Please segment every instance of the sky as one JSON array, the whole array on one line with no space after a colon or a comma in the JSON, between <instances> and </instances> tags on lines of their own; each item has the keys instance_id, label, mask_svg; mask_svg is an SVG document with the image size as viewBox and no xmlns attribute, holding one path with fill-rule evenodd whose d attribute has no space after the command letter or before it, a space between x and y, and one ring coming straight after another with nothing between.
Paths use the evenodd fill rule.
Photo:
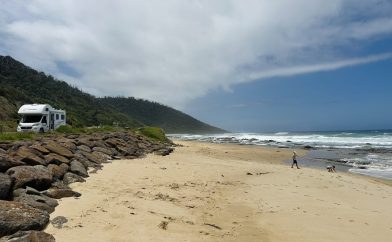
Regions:
<instances>
[{"instance_id":1,"label":"sky","mask_svg":"<svg viewBox=\"0 0 392 242\"><path fill-rule=\"evenodd\" d=\"M182 111L210 124L235 132L383 129L392 128L392 96L392 1L388 0L218 0L170 0L166 1L154 0L143 1L123 0L112 1L38 0L0 0L0 55L9 55L29 66L52 75L95 96L131 96L159 102Z\"/></svg>"}]
</instances>

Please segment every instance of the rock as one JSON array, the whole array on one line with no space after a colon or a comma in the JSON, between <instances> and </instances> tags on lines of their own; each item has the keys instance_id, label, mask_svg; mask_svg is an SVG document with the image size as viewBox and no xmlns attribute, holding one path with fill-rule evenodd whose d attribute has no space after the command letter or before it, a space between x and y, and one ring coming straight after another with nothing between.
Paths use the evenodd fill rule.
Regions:
<instances>
[{"instance_id":1,"label":"rock","mask_svg":"<svg viewBox=\"0 0 392 242\"><path fill-rule=\"evenodd\" d=\"M47 211L42 210L34 208L26 204L20 203L20 202L0 200L0 237L3 236L12 234L20 230L43 230L49 221L49 215Z\"/></svg>"},{"instance_id":2,"label":"rock","mask_svg":"<svg viewBox=\"0 0 392 242\"><path fill-rule=\"evenodd\" d=\"M53 180L55 180L62 179L62 178L67 171L69 170L69 166L67 164L63 163L59 164L61 165L51 164L50 163L47 167L50 172L51 172L53 176Z\"/></svg>"},{"instance_id":3,"label":"rock","mask_svg":"<svg viewBox=\"0 0 392 242\"><path fill-rule=\"evenodd\" d=\"M4 172L8 170L9 168L13 167L27 165L24 162L18 161L12 158L11 158L5 154L1 154L0 152L0 172Z\"/></svg>"},{"instance_id":4,"label":"rock","mask_svg":"<svg viewBox=\"0 0 392 242\"><path fill-rule=\"evenodd\" d=\"M6 151L4 149L0 148L0 154L6 154Z\"/></svg>"},{"instance_id":5,"label":"rock","mask_svg":"<svg viewBox=\"0 0 392 242\"><path fill-rule=\"evenodd\" d=\"M83 164L83 166L87 169L89 167L101 167L102 165L95 163L94 163L89 160L82 154L78 152L74 154L74 160L76 160Z\"/></svg>"},{"instance_id":6,"label":"rock","mask_svg":"<svg viewBox=\"0 0 392 242\"><path fill-rule=\"evenodd\" d=\"M81 145L77 146L77 149L81 151L87 152L91 152L91 151L90 147L89 147L85 145Z\"/></svg>"},{"instance_id":7,"label":"rock","mask_svg":"<svg viewBox=\"0 0 392 242\"><path fill-rule=\"evenodd\" d=\"M50 153L52 154L48 154L45 158L47 162L47 163L51 163L59 165L63 163L68 164L70 163L70 160L65 157L62 156L54 153Z\"/></svg>"},{"instance_id":8,"label":"rock","mask_svg":"<svg viewBox=\"0 0 392 242\"><path fill-rule=\"evenodd\" d=\"M43 146L39 144L35 144L37 145L32 145L31 148L34 149L43 154L46 155L50 153L50 151Z\"/></svg>"},{"instance_id":9,"label":"rock","mask_svg":"<svg viewBox=\"0 0 392 242\"><path fill-rule=\"evenodd\" d=\"M49 197L56 199L60 199L66 197L80 197L81 195L80 193L76 192L69 188L58 188L52 187L47 190L42 192L44 194Z\"/></svg>"},{"instance_id":10,"label":"rock","mask_svg":"<svg viewBox=\"0 0 392 242\"><path fill-rule=\"evenodd\" d=\"M13 191L13 195L14 197L24 195L22 194L37 195L41 195L40 191L37 190L33 188L27 186L26 188L19 188Z\"/></svg>"},{"instance_id":11,"label":"rock","mask_svg":"<svg viewBox=\"0 0 392 242\"><path fill-rule=\"evenodd\" d=\"M20 161L21 161L29 165L46 165L46 161L44 159L37 155L32 152L33 151L28 148L23 146L16 151L14 155L15 155L18 157L20 157Z\"/></svg>"},{"instance_id":12,"label":"rock","mask_svg":"<svg viewBox=\"0 0 392 242\"><path fill-rule=\"evenodd\" d=\"M13 182L13 190L22 187L26 186L30 186L39 190L43 190L51 186L52 178L52 174L46 167L41 165L35 166L19 166L11 168L6 172L11 178Z\"/></svg>"},{"instance_id":13,"label":"rock","mask_svg":"<svg viewBox=\"0 0 392 242\"><path fill-rule=\"evenodd\" d=\"M303 149L313 149L313 147L309 145L307 145L303 147L305 148Z\"/></svg>"},{"instance_id":14,"label":"rock","mask_svg":"<svg viewBox=\"0 0 392 242\"><path fill-rule=\"evenodd\" d=\"M84 138L77 140L76 144L77 146L81 146L83 145L89 147L90 149L94 147L94 143L88 139L87 138Z\"/></svg>"},{"instance_id":15,"label":"rock","mask_svg":"<svg viewBox=\"0 0 392 242\"><path fill-rule=\"evenodd\" d=\"M73 157L73 153L68 149L64 147L53 141L48 141L45 147L47 149L52 152L64 157L68 158L72 158Z\"/></svg>"},{"instance_id":16,"label":"rock","mask_svg":"<svg viewBox=\"0 0 392 242\"><path fill-rule=\"evenodd\" d=\"M94 151L103 153L111 157L112 156L116 155L117 152L114 151L110 149L101 147L94 147L92 150Z\"/></svg>"},{"instance_id":17,"label":"rock","mask_svg":"<svg viewBox=\"0 0 392 242\"><path fill-rule=\"evenodd\" d=\"M19 231L14 234L6 236L0 238L0 242L55 242L55 238L51 235L42 231L28 230L30 231Z\"/></svg>"},{"instance_id":18,"label":"rock","mask_svg":"<svg viewBox=\"0 0 392 242\"><path fill-rule=\"evenodd\" d=\"M130 156L136 154L137 150L137 148L131 147L129 147L117 146L116 149L121 154L124 156Z\"/></svg>"},{"instance_id":19,"label":"rock","mask_svg":"<svg viewBox=\"0 0 392 242\"><path fill-rule=\"evenodd\" d=\"M106 140L105 139L105 144L109 146L110 147L116 148L117 146L121 146L126 147L127 145L127 143L122 140L115 138L111 138Z\"/></svg>"},{"instance_id":20,"label":"rock","mask_svg":"<svg viewBox=\"0 0 392 242\"><path fill-rule=\"evenodd\" d=\"M58 204L58 202L54 199L42 194L29 194L27 190L28 189L23 189L21 188L14 191L14 197L13 199L14 201L23 203L35 208L47 211L49 213L53 213L54 209Z\"/></svg>"},{"instance_id":21,"label":"rock","mask_svg":"<svg viewBox=\"0 0 392 242\"><path fill-rule=\"evenodd\" d=\"M70 167L70 171L78 175L83 177L87 177L89 176L85 168L81 162L74 160L71 163Z\"/></svg>"},{"instance_id":22,"label":"rock","mask_svg":"<svg viewBox=\"0 0 392 242\"><path fill-rule=\"evenodd\" d=\"M154 152L157 156L158 155L164 156L168 155L172 152L173 152L174 149L170 147L168 148L166 148L160 149Z\"/></svg>"},{"instance_id":23,"label":"rock","mask_svg":"<svg viewBox=\"0 0 392 242\"><path fill-rule=\"evenodd\" d=\"M66 184L69 184L77 182L85 182L85 179L80 176L70 172L68 172L64 175L63 180Z\"/></svg>"},{"instance_id":24,"label":"rock","mask_svg":"<svg viewBox=\"0 0 392 242\"><path fill-rule=\"evenodd\" d=\"M60 229L64 226L62 225L68 222L68 220L63 216L58 216L56 217L52 220L50 222L53 226L54 227L58 229Z\"/></svg>"},{"instance_id":25,"label":"rock","mask_svg":"<svg viewBox=\"0 0 392 242\"><path fill-rule=\"evenodd\" d=\"M99 156L96 152L90 153L85 152L81 151L79 152L90 161L94 163L99 164L106 162L106 158L104 157Z\"/></svg>"},{"instance_id":26,"label":"rock","mask_svg":"<svg viewBox=\"0 0 392 242\"><path fill-rule=\"evenodd\" d=\"M7 175L3 173L0 173L0 199L8 199L10 195L10 192L12 187L12 183L11 178Z\"/></svg>"}]
</instances>

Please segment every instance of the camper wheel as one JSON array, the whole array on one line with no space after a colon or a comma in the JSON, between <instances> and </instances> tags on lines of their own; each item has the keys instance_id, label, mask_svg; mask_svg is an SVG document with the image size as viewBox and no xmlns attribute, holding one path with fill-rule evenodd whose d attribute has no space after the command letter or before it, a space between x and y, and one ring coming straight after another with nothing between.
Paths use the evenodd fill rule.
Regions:
<instances>
[{"instance_id":1,"label":"camper wheel","mask_svg":"<svg viewBox=\"0 0 392 242\"><path fill-rule=\"evenodd\" d=\"M39 131L39 133L44 133L44 129L42 127Z\"/></svg>"}]
</instances>

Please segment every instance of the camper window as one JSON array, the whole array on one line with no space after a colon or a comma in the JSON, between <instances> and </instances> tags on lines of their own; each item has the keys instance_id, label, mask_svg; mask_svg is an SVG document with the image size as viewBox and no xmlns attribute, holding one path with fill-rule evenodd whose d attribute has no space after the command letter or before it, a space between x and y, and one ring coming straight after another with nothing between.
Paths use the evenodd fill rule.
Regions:
<instances>
[{"instance_id":1,"label":"camper window","mask_svg":"<svg viewBox=\"0 0 392 242\"><path fill-rule=\"evenodd\" d=\"M42 121L43 124L47 124L47 120L46 116L43 116Z\"/></svg>"},{"instance_id":2,"label":"camper window","mask_svg":"<svg viewBox=\"0 0 392 242\"><path fill-rule=\"evenodd\" d=\"M61 118L62 121L63 119L64 121L65 117L62 113Z\"/></svg>"},{"instance_id":3,"label":"camper window","mask_svg":"<svg viewBox=\"0 0 392 242\"><path fill-rule=\"evenodd\" d=\"M22 122L25 123L36 123L41 121L42 115L25 115L24 117L23 115Z\"/></svg>"},{"instance_id":4,"label":"camper window","mask_svg":"<svg viewBox=\"0 0 392 242\"><path fill-rule=\"evenodd\" d=\"M59 120L59 114L56 114L56 120Z\"/></svg>"}]
</instances>

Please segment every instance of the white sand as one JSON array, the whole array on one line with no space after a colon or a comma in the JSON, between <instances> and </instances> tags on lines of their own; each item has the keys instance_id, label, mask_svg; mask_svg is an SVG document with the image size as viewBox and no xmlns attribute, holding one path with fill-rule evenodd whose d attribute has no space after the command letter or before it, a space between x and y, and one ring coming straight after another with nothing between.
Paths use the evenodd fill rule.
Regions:
<instances>
[{"instance_id":1,"label":"white sand","mask_svg":"<svg viewBox=\"0 0 392 242\"><path fill-rule=\"evenodd\" d=\"M207 143L181 142L185 146L176 148L175 152L165 157L151 155L144 159L115 161L87 179L86 183L72 184L73 189L83 194L80 198L63 198L51 217L64 216L69 220L61 230L49 225L45 232L53 234L58 241L262 241L392 241L392 186L381 183L374 179L343 173L330 173L326 171L306 168L292 169L280 161L291 159L291 150L232 145L216 145Z\"/></svg>"}]
</instances>

